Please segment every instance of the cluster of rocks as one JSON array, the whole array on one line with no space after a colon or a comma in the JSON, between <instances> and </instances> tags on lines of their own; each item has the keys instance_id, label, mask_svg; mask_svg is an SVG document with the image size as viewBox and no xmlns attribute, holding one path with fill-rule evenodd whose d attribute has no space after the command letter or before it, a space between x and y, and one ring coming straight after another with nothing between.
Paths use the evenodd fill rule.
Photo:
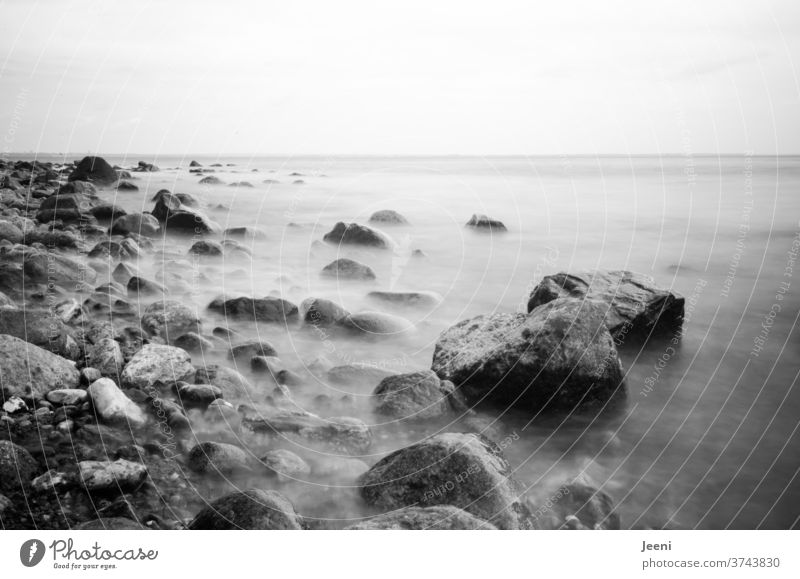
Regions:
<instances>
[{"instance_id":1,"label":"cluster of rocks","mask_svg":"<svg viewBox=\"0 0 800 579\"><path fill-rule=\"evenodd\" d=\"M609 495L584 480L564 482L561 501L543 517L514 476L501 442L474 432L475 408L511 410L531 417L601 409L626 391L618 347L681 328L683 299L640 275L622 271L562 273L546 277L530 294L527 314L492 313L465 320L444 331L437 339L430 368L401 374L356 364L321 368L318 373L330 384L364 383L374 388L370 400L377 423L372 426L345 413L319 416L296 405L292 389L308 387L310 376L284 366L274 345L262 339L249 339L226 326L228 319L255 328L260 324L367 338L403 336L416 330L403 311L435 309L443 297L430 291L371 291L365 296L377 310L353 312L326 298L308 298L298 305L277 296L219 296L201 312L171 294L185 276L178 261L170 262L161 279L148 279L135 267L139 256L156 253L154 240L170 234L199 236L188 251L197 260L249 253L236 239L260 239L265 233L245 226L223 230L206 216L196 198L161 189L152 199L152 211L133 214L100 199L99 188L120 189L127 172L95 156L76 163L0 162L0 523L9 528L299 529L320 526L312 517L302 517L284 493L258 488L259 479L287 485L297 481L342 482L358 491L358 501L370 516L352 529L460 529L619 528L620 522ZM368 225L339 222L323 237L326 243L383 251L397 248L389 235ZM376 460L369 455L382 428L412 427L437 424L439 433ZM327 265L319 275L338 281L375 281L372 268L343 257ZM369 223L405 227L409 220L392 210L373 213ZM501 222L476 214L467 226L492 231L506 230ZM213 497L219 480L233 480L244 490ZM205 354L226 352L227 364L209 363ZM132 172L157 172L156 166L141 161ZM272 391L257 387L247 376L263 378ZM208 332L204 322L216 316L221 323Z\"/></svg>"}]
</instances>

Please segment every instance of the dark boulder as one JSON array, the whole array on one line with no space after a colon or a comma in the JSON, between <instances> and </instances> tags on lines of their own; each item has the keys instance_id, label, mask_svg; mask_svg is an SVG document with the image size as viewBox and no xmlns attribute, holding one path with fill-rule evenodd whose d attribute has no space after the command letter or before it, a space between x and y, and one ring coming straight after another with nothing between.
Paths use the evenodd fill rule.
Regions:
<instances>
[{"instance_id":1,"label":"dark boulder","mask_svg":"<svg viewBox=\"0 0 800 579\"><path fill-rule=\"evenodd\" d=\"M501 529L521 529L530 527L529 512L521 498L520 489L511 477L511 469L497 446L478 434L445 433L433 436L418 443L390 454L373 466L360 480L361 494L367 504L382 511L392 511L405 507L428 507L438 505L449 505L461 508Z\"/></svg>"},{"instance_id":2,"label":"dark boulder","mask_svg":"<svg viewBox=\"0 0 800 579\"><path fill-rule=\"evenodd\" d=\"M501 221L493 219L483 214L474 214L466 224L466 226L477 230L482 230L494 232L500 232L507 231L506 226Z\"/></svg>"},{"instance_id":3,"label":"dark boulder","mask_svg":"<svg viewBox=\"0 0 800 579\"><path fill-rule=\"evenodd\" d=\"M249 489L244 491L238 491L220 498L198 513L188 526L190 530L300 530L302 523L301 518L295 513L293 505L286 497L275 491L268 491L257 489Z\"/></svg>"},{"instance_id":4,"label":"dark boulder","mask_svg":"<svg viewBox=\"0 0 800 579\"><path fill-rule=\"evenodd\" d=\"M349 312L334 302L330 300L319 298L308 298L301 303L300 309L303 313L303 320L307 324L319 327L325 327L330 326L347 316Z\"/></svg>"},{"instance_id":5,"label":"dark boulder","mask_svg":"<svg viewBox=\"0 0 800 579\"><path fill-rule=\"evenodd\" d=\"M16 337L3 334L0 337L0 367L2 371L0 388L6 396L18 396L25 397L32 394L43 396L48 392L56 389L77 388L79 384L79 373L74 364L64 358Z\"/></svg>"},{"instance_id":6,"label":"dark boulder","mask_svg":"<svg viewBox=\"0 0 800 579\"><path fill-rule=\"evenodd\" d=\"M538 308L529 314L496 314L479 316L456 324L441 334L435 347L432 368L441 378L452 381L471 404L490 404L504 409L513 408L531 414L544 409L556 412L569 412L578 408L601 407L619 391L623 392L623 371L614 342L603 322L603 315L589 303L568 299L559 299Z\"/></svg>"},{"instance_id":7,"label":"dark boulder","mask_svg":"<svg viewBox=\"0 0 800 579\"><path fill-rule=\"evenodd\" d=\"M221 244L217 242L208 240L199 240L192 245L189 250L189 254L192 255L212 257L221 256L223 255L223 248Z\"/></svg>"},{"instance_id":8,"label":"dark boulder","mask_svg":"<svg viewBox=\"0 0 800 579\"><path fill-rule=\"evenodd\" d=\"M87 181L102 186L108 186L113 184L118 180L118 176L115 170L102 157L88 156L82 159L77 165L69 177L68 181Z\"/></svg>"},{"instance_id":9,"label":"dark boulder","mask_svg":"<svg viewBox=\"0 0 800 579\"><path fill-rule=\"evenodd\" d=\"M29 487L31 481L40 469L38 464L27 450L18 445L6 440L0 440L0 492L17 492Z\"/></svg>"},{"instance_id":10,"label":"dark boulder","mask_svg":"<svg viewBox=\"0 0 800 579\"><path fill-rule=\"evenodd\" d=\"M40 205L36 214L36 219L42 223L47 223L55 220L59 220L67 222L78 221L91 222L94 218L92 213L92 209L97 200L85 194L64 194L56 193L44 199Z\"/></svg>"},{"instance_id":11,"label":"dark boulder","mask_svg":"<svg viewBox=\"0 0 800 579\"><path fill-rule=\"evenodd\" d=\"M321 276L341 280L355 280L364 281L375 280L376 276L373 270L369 267L356 261L345 258L340 258L325 266L321 272Z\"/></svg>"},{"instance_id":12,"label":"dark boulder","mask_svg":"<svg viewBox=\"0 0 800 579\"><path fill-rule=\"evenodd\" d=\"M235 319L248 319L260 322L279 323L286 323L295 322L298 317L298 309L296 305L286 300L274 297L256 298L240 297L217 302L216 300L210 304L209 308L227 317Z\"/></svg>"},{"instance_id":13,"label":"dark boulder","mask_svg":"<svg viewBox=\"0 0 800 579\"><path fill-rule=\"evenodd\" d=\"M377 387L373 393L375 400L375 411L379 414L396 419L422 420L439 418L450 414L454 411L464 409L465 405L457 399L454 386L450 381L442 381L431 369L422 371L395 375L384 378Z\"/></svg>"},{"instance_id":14,"label":"dark boulder","mask_svg":"<svg viewBox=\"0 0 800 579\"><path fill-rule=\"evenodd\" d=\"M35 310L26 308L18 310L0 309L0 333L16 337L56 354L71 360L77 360L80 354L80 349L70 328L51 310Z\"/></svg>"},{"instance_id":15,"label":"dark boulder","mask_svg":"<svg viewBox=\"0 0 800 579\"><path fill-rule=\"evenodd\" d=\"M385 234L369 227L355 223L350 223L338 222L331 231L324 235L323 240L328 243L340 245L357 245L385 249L389 249L394 246L394 242Z\"/></svg>"},{"instance_id":16,"label":"dark boulder","mask_svg":"<svg viewBox=\"0 0 800 579\"><path fill-rule=\"evenodd\" d=\"M145 213L132 213L119 217L115 219L110 229L110 235L127 235L131 233L147 237L155 237L160 232L160 225L157 219L152 215Z\"/></svg>"},{"instance_id":17,"label":"dark boulder","mask_svg":"<svg viewBox=\"0 0 800 579\"><path fill-rule=\"evenodd\" d=\"M650 277L629 271L611 270L572 273L560 273L545 277L532 291L528 303L529 312L542 305L559 298L569 298L592 301L604 313L606 325L618 344L624 343L626 337L645 338L652 334L679 330L683 321L685 299L670 290L658 287Z\"/></svg>"}]
</instances>

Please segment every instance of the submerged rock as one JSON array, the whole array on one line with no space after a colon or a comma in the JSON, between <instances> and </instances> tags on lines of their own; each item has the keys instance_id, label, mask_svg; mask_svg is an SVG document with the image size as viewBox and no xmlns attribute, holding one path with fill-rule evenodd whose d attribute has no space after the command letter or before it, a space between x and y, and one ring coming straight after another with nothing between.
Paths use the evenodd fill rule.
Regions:
<instances>
[{"instance_id":1,"label":"submerged rock","mask_svg":"<svg viewBox=\"0 0 800 579\"><path fill-rule=\"evenodd\" d=\"M235 400L241 398L249 399L253 394L253 387L243 375L233 369L223 366L215 364L208 364L197 369L195 380L196 384L210 384L219 388L226 399Z\"/></svg>"},{"instance_id":2,"label":"submerged rock","mask_svg":"<svg viewBox=\"0 0 800 579\"><path fill-rule=\"evenodd\" d=\"M232 346L230 350L229 357L239 363L248 363L252 357L257 356L275 357L278 355L276 350L272 344L266 341L256 340L249 341Z\"/></svg>"},{"instance_id":3,"label":"submerged rock","mask_svg":"<svg viewBox=\"0 0 800 579\"><path fill-rule=\"evenodd\" d=\"M231 444L212 442L203 442L193 447L188 454L188 467L195 472L203 474L210 474L224 475L249 470L247 453L240 448Z\"/></svg>"},{"instance_id":4,"label":"submerged rock","mask_svg":"<svg viewBox=\"0 0 800 579\"><path fill-rule=\"evenodd\" d=\"M513 529L530 528L529 511L520 498L520 491L511 477L510 468L498 448L483 437L474 434L444 433L392 453L377 463L360 480L362 497L369 505L384 511L391 511L405 507L425 507L437 505L450 505L461 508L501 529Z\"/></svg>"},{"instance_id":5,"label":"submerged rock","mask_svg":"<svg viewBox=\"0 0 800 579\"><path fill-rule=\"evenodd\" d=\"M532 291L528 303L529 312L542 305L559 298L571 298L591 301L604 312L606 325L618 344L624 343L626 337L645 338L652 333L679 331L683 321L685 299L675 293L657 286L650 277L629 271L616 271L602 270L569 274L563 273L547 276Z\"/></svg>"},{"instance_id":6,"label":"submerged rock","mask_svg":"<svg viewBox=\"0 0 800 579\"><path fill-rule=\"evenodd\" d=\"M187 527L192 530L301 530L301 518L295 513L293 505L287 498L278 492L255 489L249 489L232 493L215 501L198 513Z\"/></svg>"},{"instance_id":7,"label":"submerged rock","mask_svg":"<svg viewBox=\"0 0 800 579\"><path fill-rule=\"evenodd\" d=\"M385 234L369 227L355 223L350 223L338 222L331 231L323 236L323 240L331 244L358 245L383 249L389 249L394 246L394 242Z\"/></svg>"},{"instance_id":8,"label":"submerged rock","mask_svg":"<svg viewBox=\"0 0 800 579\"><path fill-rule=\"evenodd\" d=\"M20 310L0 309L0 333L16 337L66 358L75 360L79 357L80 349L74 337L71 328L65 325L59 317L55 316L53 310L35 310L27 309Z\"/></svg>"},{"instance_id":9,"label":"submerged rock","mask_svg":"<svg viewBox=\"0 0 800 579\"><path fill-rule=\"evenodd\" d=\"M330 300L319 298L308 298L301 303L300 309L303 313L303 320L307 324L319 327L327 327L332 325L347 316L349 312L336 303Z\"/></svg>"},{"instance_id":10,"label":"submerged rock","mask_svg":"<svg viewBox=\"0 0 800 579\"><path fill-rule=\"evenodd\" d=\"M396 211L392 210L380 210L373 213L369 218L369 222L396 225L406 225L409 223L406 218Z\"/></svg>"},{"instance_id":11,"label":"submerged rock","mask_svg":"<svg viewBox=\"0 0 800 579\"><path fill-rule=\"evenodd\" d=\"M282 411L268 416L260 415L246 418L244 422L253 432L270 433L275 433L283 435L295 435L305 440L335 451L353 455L363 454L368 451L372 443L372 433L368 426L361 420L349 417L336 417L324 419L310 413Z\"/></svg>"},{"instance_id":12,"label":"submerged rock","mask_svg":"<svg viewBox=\"0 0 800 579\"><path fill-rule=\"evenodd\" d=\"M392 418L418 420L438 418L449 414L458 409L465 409L464 403L452 400L456 395L454 385L448 381L442 381L431 369L417 372L395 375L384 378L373 392L376 401L375 411L379 414Z\"/></svg>"},{"instance_id":13,"label":"submerged rock","mask_svg":"<svg viewBox=\"0 0 800 579\"><path fill-rule=\"evenodd\" d=\"M127 388L138 388L145 391L157 384L170 384L181 381L192 381L196 372L191 363L189 353L179 348L170 346L154 344L148 344L136 353L126 365L121 376L122 385Z\"/></svg>"},{"instance_id":14,"label":"submerged rock","mask_svg":"<svg viewBox=\"0 0 800 579\"><path fill-rule=\"evenodd\" d=\"M159 300L148 306L143 315L141 321L142 328L151 335L161 337L170 342L189 332L200 333L202 328L200 320L196 311L185 304L174 300Z\"/></svg>"},{"instance_id":15,"label":"submerged rock","mask_svg":"<svg viewBox=\"0 0 800 579\"><path fill-rule=\"evenodd\" d=\"M338 321L337 325L352 333L363 335L376 338L391 337L396 337L413 331L414 327L412 323L401 317L381 312L372 312L368 311L348 315Z\"/></svg>"},{"instance_id":16,"label":"submerged rock","mask_svg":"<svg viewBox=\"0 0 800 579\"><path fill-rule=\"evenodd\" d=\"M295 322L298 317L298 309L296 305L284 299L273 297L258 298L240 297L217 302L216 300L209 305L209 309L235 319L249 319L260 322L281 323Z\"/></svg>"},{"instance_id":17,"label":"submerged rock","mask_svg":"<svg viewBox=\"0 0 800 579\"><path fill-rule=\"evenodd\" d=\"M490 404L506 409L512 407L532 414L544 409L566 413L577 408L604 404L615 394L623 379L623 372L614 342L604 324L602 314L589 304L569 299L559 299L534 310L531 314L501 314L483 315L456 324L441 334L435 347L432 368L440 378L452 381L471 404Z\"/></svg>"},{"instance_id":18,"label":"submerged rock","mask_svg":"<svg viewBox=\"0 0 800 579\"><path fill-rule=\"evenodd\" d=\"M110 229L110 234L115 235L122 235L135 234L147 237L155 237L160 232L160 225L157 219L153 215L145 213L130 213L115 219Z\"/></svg>"},{"instance_id":19,"label":"submerged rock","mask_svg":"<svg viewBox=\"0 0 800 579\"><path fill-rule=\"evenodd\" d=\"M372 291L367 294L368 299L395 307L407 307L412 308L416 307L423 308L433 308L439 305L442 301L442 296L435 292L422 291L410 292L382 291Z\"/></svg>"},{"instance_id":20,"label":"submerged rock","mask_svg":"<svg viewBox=\"0 0 800 579\"><path fill-rule=\"evenodd\" d=\"M79 384L79 373L74 364L64 358L18 338L7 335L0 335L0 374L2 378L0 385L6 396L26 396L32 394L42 397L51 390L67 388L77 388Z\"/></svg>"},{"instance_id":21,"label":"submerged rock","mask_svg":"<svg viewBox=\"0 0 800 579\"><path fill-rule=\"evenodd\" d=\"M564 484L551 494L545 503L541 505L532 505L533 519L536 528L553 530L562 529L616 530L620 529L620 516L615 512L613 502L610 496L596 488L581 477L580 478Z\"/></svg>"},{"instance_id":22,"label":"submerged rock","mask_svg":"<svg viewBox=\"0 0 800 579\"><path fill-rule=\"evenodd\" d=\"M498 530L495 526L457 507L446 505L421 508L422 507L406 507L370 518L347 528L351 530Z\"/></svg>"},{"instance_id":23,"label":"submerged rock","mask_svg":"<svg viewBox=\"0 0 800 579\"><path fill-rule=\"evenodd\" d=\"M124 358L120 344L115 340L111 338L103 338L87 348L86 355L86 360L87 366L97 369L103 376L111 378L117 381L124 367L125 363Z\"/></svg>"},{"instance_id":24,"label":"submerged rock","mask_svg":"<svg viewBox=\"0 0 800 579\"><path fill-rule=\"evenodd\" d=\"M366 281L375 280L376 276L373 270L365 265L350 259L342 258L334 261L323 268L320 275L324 277L334 278L338 280L353 280Z\"/></svg>"},{"instance_id":25,"label":"submerged rock","mask_svg":"<svg viewBox=\"0 0 800 579\"><path fill-rule=\"evenodd\" d=\"M289 481L307 478L311 471L309 465L301 458L297 454L285 449L275 449L267 452L264 456L260 458L260 461L268 471L282 481Z\"/></svg>"},{"instance_id":26,"label":"submerged rock","mask_svg":"<svg viewBox=\"0 0 800 579\"><path fill-rule=\"evenodd\" d=\"M501 221L493 219L483 214L473 214L469 221L466 224L466 226L472 228L480 230L497 231L501 232L507 230L506 226Z\"/></svg>"}]
</instances>

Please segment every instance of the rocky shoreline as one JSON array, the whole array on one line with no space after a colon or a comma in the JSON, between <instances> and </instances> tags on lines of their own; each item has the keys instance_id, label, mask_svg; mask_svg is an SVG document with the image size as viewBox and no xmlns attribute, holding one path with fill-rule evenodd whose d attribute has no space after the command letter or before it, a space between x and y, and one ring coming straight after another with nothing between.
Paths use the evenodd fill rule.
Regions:
<instances>
[{"instance_id":1,"label":"rocky shoreline","mask_svg":"<svg viewBox=\"0 0 800 579\"><path fill-rule=\"evenodd\" d=\"M245 225L222 229L191 195L158 190L149 212L131 213L100 197L99 191L137 191L131 173L160 170L145 161L128 169L112 166L97 156L74 163L0 162L0 524L3 528L298 529L614 529L623 526L609 495L579 475L550 490L546 503L534 502L502 452L520 433L507 433L478 419L475 410L516 413L528 418L600 412L625 400L625 373L617 350L680 335L685 300L644 276L626 271L552 273L530 291L527 314L493 313L464 320L443 331L435 345L431 366L401 375L357 363L332 367L323 360L288 368L274 345L245 331L263 325L272 331L311 332L357 340L391 339L415 329L403 311L435 308L442 298L430 291L372 291L367 295L375 310L351 312L321 295L295 304L279 296L219 296L199 310L180 297L190 290L186 258L252 257L245 241L263 233ZM378 227L414 226L392 209L374 213L368 224L335 222L320 243L361 247L368 251L396 251L396 243ZM317 380L329 383L361 381L372 386L374 413L391 425L371 424L348 414L348 401L319 393L315 400L330 411L323 415L309 412L296 402L297 390L311 396ZM357 520L335 520L299 512L283 492L260 487L264 480L316 489L319 503L349 500L367 514ZM369 454L375 440L400 427L415 428L421 424L438 424L438 432L382 457ZM375 273L366 265L344 257L327 265L319 275L342 282L375 280ZM508 231L500 221L474 214L464 226L494 236ZM161 259L159 276L150 277L136 266L142 257ZM167 248L172 238L184 239L189 254L176 254ZM191 172L208 172L193 160Z\"/></svg>"}]
</instances>

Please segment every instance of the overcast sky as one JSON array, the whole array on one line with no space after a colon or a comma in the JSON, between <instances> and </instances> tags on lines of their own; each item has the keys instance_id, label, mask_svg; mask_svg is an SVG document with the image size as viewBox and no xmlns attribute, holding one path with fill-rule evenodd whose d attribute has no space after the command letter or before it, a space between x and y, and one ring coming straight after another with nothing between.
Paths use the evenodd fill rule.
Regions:
<instances>
[{"instance_id":1,"label":"overcast sky","mask_svg":"<svg viewBox=\"0 0 800 579\"><path fill-rule=\"evenodd\" d=\"M0 0L0 131L4 151L235 154L388 154L741 153L749 149L758 154L800 153L800 91L795 60L800 57L800 0L625 2L587 0L440 2L434 0L390 2L336 0L263 2L137 1Z\"/></svg>"}]
</instances>

